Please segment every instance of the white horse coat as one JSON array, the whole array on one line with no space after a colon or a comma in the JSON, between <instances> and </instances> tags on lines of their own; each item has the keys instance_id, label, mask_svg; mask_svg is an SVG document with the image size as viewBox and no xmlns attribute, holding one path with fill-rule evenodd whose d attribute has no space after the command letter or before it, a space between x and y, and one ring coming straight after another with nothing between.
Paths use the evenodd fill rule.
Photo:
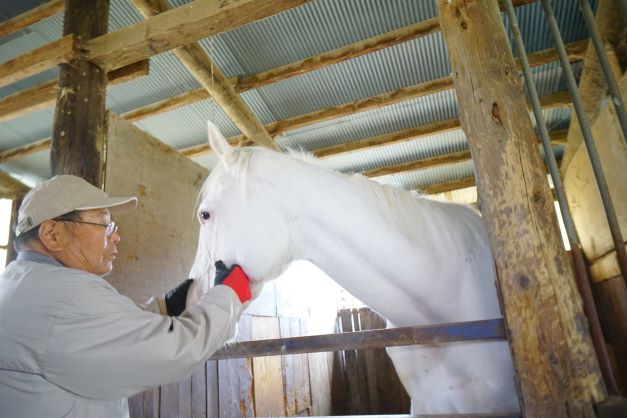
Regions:
<instances>
[{"instance_id":1,"label":"white horse coat","mask_svg":"<svg viewBox=\"0 0 627 418\"><path fill-rule=\"evenodd\" d=\"M354 295L389 320L389 326L398 327L501 318L495 283L495 273L487 236L481 219L472 209L460 205L443 203L417 197L408 192L381 185L360 176L349 176L328 170L285 154L259 148L232 148L213 124L209 124L209 143L220 159L205 183L198 211L201 227L198 250L191 277L201 277L212 270L213 263L221 258L227 265L239 263L253 281L253 294L259 294L262 281L277 278L292 261L303 259L312 262ZM449 413L514 412L519 410L512 363L507 343L502 340L387 348L401 380L411 397L413 413Z\"/></svg>"}]
</instances>

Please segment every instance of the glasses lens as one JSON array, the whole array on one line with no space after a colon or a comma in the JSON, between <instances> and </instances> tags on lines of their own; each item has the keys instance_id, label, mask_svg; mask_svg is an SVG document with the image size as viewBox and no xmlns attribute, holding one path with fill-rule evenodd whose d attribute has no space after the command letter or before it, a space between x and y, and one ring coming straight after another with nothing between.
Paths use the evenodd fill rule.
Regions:
<instances>
[{"instance_id":1,"label":"glasses lens","mask_svg":"<svg viewBox=\"0 0 627 418\"><path fill-rule=\"evenodd\" d=\"M116 232L118 228L115 222L112 222L108 224L106 230L106 234L107 236L111 236L114 232Z\"/></svg>"}]
</instances>

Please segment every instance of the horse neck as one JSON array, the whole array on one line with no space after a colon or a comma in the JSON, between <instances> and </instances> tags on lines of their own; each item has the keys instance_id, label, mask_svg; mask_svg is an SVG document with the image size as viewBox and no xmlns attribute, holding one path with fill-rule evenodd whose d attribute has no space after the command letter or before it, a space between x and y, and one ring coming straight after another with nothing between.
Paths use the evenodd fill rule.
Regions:
<instances>
[{"instance_id":1,"label":"horse neck","mask_svg":"<svg viewBox=\"0 0 627 418\"><path fill-rule=\"evenodd\" d=\"M308 260L320 268L352 294L393 321L394 300L403 300L409 297L408 287L417 293L425 293L427 283L408 282L407 271L416 270L425 253L416 254L416 248L401 231L394 229L379 206L374 204L371 198L367 198L362 187L349 179L331 172L321 170L307 181L292 181L291 184L310 184L314 181L317 186L292 192L289 199L282 199L292 221L291 228L295 258ZM406 314L408 308L402 308Z\"/></svg>"}]
</instances>

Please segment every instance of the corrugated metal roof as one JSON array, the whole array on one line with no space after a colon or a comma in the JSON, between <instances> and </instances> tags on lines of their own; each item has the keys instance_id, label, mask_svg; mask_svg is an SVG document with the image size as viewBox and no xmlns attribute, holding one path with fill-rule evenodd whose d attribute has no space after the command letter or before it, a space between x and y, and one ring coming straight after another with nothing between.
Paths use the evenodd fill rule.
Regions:
<instances>
[{"instance_id":1,"label":"corrugated metal roof","mask_svg":"<svg viewBox=\"0 0 627 418\"><path fill-rule=\"evenodd\" d=\"M382 0L318 0L266 19L205 39L200 42L215 64L227 77L252 75L436 16L436 1ZM355 101L445 76L450 73L450 65L442 33L434 34L244 93L241 97L264 124ZM281 147L310 150L371 137L457 116L457 104L454 92L450 90L282 133L278 140ZM111 110L121 113L200 87L198 83L169 51L151 59L150 75L108 89L107 104ZM325 159L323 165L353 173L466 149L466 139L460 130L407 142ZM140 121L138 126L175 148L183 148L206 142L205 120L213 119L228 137L240 132L224 113L209 99ZM0 150L5 150L50 136L52 129L52 110L45 110L0 124ZM61 37L63 13L29 27L16 35L0 39L0 59L6 59ZM473 163L469 162L380 178L382 182L393 183L406 188L414 188L471 175ZM515 9L528 52L550 48L552 44L540 3L536 3ZM585 38L587 31L574 0L554 0L556 17L566 43ZM544 95L565 89L562 71L558 63L551 63L532 70L539 92ZM109 25L111 32L143 20L128 0L111 0ZM30 0L0 0L2 15L7 18L46 2ZM568 109L552 109L544 112L550 129L562 129L568 125L570 114ZM56 71L50 71L0 90L2 98L16 90L56 77ZM18 173L19 165L47 164L40 155L2 168ZM211 154L194 158L210 168L216 160ZM189 1L172 0L173 8ZM47 173L47 167L37 167L36 172ZM574 66L577 75L581 73L581 63Z\"/></svg>"}]
</instances>

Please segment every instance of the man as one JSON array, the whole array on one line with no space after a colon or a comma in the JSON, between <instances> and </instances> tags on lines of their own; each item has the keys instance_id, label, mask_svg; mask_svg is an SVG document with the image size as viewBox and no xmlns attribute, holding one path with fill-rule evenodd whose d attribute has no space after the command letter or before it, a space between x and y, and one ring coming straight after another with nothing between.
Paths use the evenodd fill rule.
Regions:
<instances>
[{"instance_id":1,"label":"man","mask_svg":"<svg viewBox=\"0 0 627 418\"><path fill-rule=\"evenodd\" d=\"M251 298L248 278L238 266L221 270L215 285L196 303L186 307L187 294L193 281L188 280L151 307L161 306L162 314L141 309L128 298L121 295L101 277L112 271L120 236L111 216L134 209L138 203L135 197L111 198L106 193L75 176L60 175L41 183L26 195L19 211L15 243L19 256L0 276L0 416L13 418L56 417L129 417L127 398L149 387L182 379L199 367L227 340L234 337L237 322L242 312L242 303Z\"/></svg>"}]
</instances>

